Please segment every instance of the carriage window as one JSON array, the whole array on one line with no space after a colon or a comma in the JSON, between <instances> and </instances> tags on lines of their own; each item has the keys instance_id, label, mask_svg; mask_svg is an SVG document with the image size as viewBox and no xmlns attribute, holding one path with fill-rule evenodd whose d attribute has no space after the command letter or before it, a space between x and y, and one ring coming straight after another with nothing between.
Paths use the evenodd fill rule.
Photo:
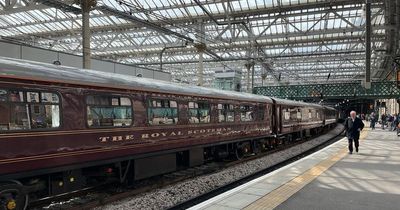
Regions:
<instances>
[{"instance_id":1,"label":"carriage window","mask_svg":"<svg viewBox=\"0 0 400 210\"><path fill-rule=\"evenodd\" d=\"M39 93L37 92L27 92L27 101L30 102L39 102Z\"/></svg>"},{"instance_id":2,"label":"carriage window","mask_svg":"<svg viewBox=\"0 0 400 210\"><path fill-rule=\"evenodd\" d=\"M254 110L253 106L245 105L241 105L240 108L240 117L241 121L247 122L248 121L253 121L254 119Z\"/></svg>"},{"instance_id":3,"label":"carriage window","mask_svg":"<svg viewBox=\"0 0 400 210\"><path fill-rule=\"evenodd\" d=\"M6 90L4 90L0 89L0 102L8 101L7 100L7 94L8 94Z\"/></svg>"},{"instance_id":4,"label":"carriage window","mask_svg":"<svg viewBox=\"0 0 400 210\"><path fill-rule=\"evenodd\" d=\"M290 109L290 120L295 121L297 118L298 110L296 109Z\"/></svg>"},{"instance_id":5,"label":"carriage window","mask_svg":"<svg viewBox=\"0 0 400 210\"><path fill-rule=\"evenodd\" d=\"M2 111L0 114L0 131L15 130L43 129L56 128L60 126L60 108L58 95L54 93L42 92L30 92L10 90L11 91L4 90L0 90L0 108ZM51 95L54 100L48 101L45 99L45 95Z\"/></svg>"},{"instance_id":6,"label":"carriage window","mask_svg":"<svg viewBox=\"0 0 400 210\"><path fill-rule=\"evenodd\" d=\"M234 122L235 115L234 110L234 106L230 104L218 104L218 121L221 122Z\"/></svg>"},{"instance_id":7,"label":"carriage window","mask_svg":"<svg viewBox=\"0 0 400 210\"><path fill-rule=\"evenodd\" d=\"M59 99L57 95L53 93L41 93L41 102L58 103L59 103Z\"/></svg>"},{"instance_id":8,"label":"carriage window","mask_svg":"<svg viewBox=\"0 0 400 210\"><path fill-rule=\"evenodd\" d=\"M206 102L189 102L189 123L209 123L210 121L210 107L208 103Z\"/></svg>"},{"instance_id":9,"label":"carriage window","mask_svg":"<svg viewBox=\"0 0 400 210\"><path fill-rule=\"evenodd\" d=\"M94 95L86 97L87 109L87 122L89 127L124 127L132 125L132 109L131 100L125 97L111 96L92 96Z\"/></svg>"},{"instance_id":10,"label":"carriage window","mask_svg":"<svg viewBox=\"0 0 400 210\"><path fill-rule=\"evenodd\" d=\"M10 92L9 96L9 100L13 102L24 102L24 96L23 91L8 91Z\"/></svg>"},{"instance_id":11,"label":"carriage window","mask_svg":"<svg viewBox=\"0 0 400 210\"><path fill-rule=\"evenodd\" d=\"M178 121L178 109L177 102L164 99L151 99L149 102L148 112L148 116L149 124L151 125L155 125L176 124Z\"/></svg>"}]
</instances>

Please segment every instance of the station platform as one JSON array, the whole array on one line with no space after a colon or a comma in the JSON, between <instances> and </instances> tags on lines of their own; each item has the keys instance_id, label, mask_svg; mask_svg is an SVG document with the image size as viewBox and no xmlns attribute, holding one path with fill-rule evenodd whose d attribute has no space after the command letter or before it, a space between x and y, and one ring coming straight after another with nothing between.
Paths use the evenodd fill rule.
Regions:
<instances>
[{"instance_id":1,"label":"station platform","mask_svg":"<svg viewBox=\"0 0 400 210\"><path fill-rule=\"evenodd\" d=\"M303 210L324 209L328 210L347 209L357 210L380 209L400 209L400 137L397 137L396 132L378 129L373 131L367 128L361 133L359 153L348 154L346 137L319 151L279 169L194 206L189 209L218 210L230 209L234 210L239 209L251 210L260 209L276 209L283 210L290 209Z\"/></svg>"}]
</instances>

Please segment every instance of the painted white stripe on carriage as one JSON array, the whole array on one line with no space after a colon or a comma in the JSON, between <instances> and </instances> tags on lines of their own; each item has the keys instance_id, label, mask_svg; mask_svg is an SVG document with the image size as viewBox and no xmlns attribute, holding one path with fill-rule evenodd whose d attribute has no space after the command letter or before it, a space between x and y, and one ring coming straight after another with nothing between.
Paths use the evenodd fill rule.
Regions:
<instances>
[{"instance_id":1,"label":"painted white stripe on carriage","mask_svg":"<svg viewBox=\"0 0 400 210\"><path fill-rule=\"evenodd\" d=\"M196 205L192 207L188 208L188 210L196 210L201 209L207 207L211 204L216 204L218 201L223 199L252 185L260 181L276 174L277 173L287 169L297 164L302 161L306 160L323 152L341 143L346 140L346 137L343 137L343 138L336 142L316 152L296 161L278 169L272 172L255 179L248 182L244 184L230 190L216 196ZM284 184L286 183L282 183L282 185Z\"/></svg>"}]
</instances>

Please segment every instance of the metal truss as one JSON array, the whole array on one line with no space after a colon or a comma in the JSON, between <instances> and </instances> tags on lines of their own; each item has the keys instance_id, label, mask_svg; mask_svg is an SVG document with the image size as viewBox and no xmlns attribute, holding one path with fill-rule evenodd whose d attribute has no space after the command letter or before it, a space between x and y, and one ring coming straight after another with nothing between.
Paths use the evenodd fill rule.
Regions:
<instances>
[{"instance_id":1,"label":"metal truss","mask_svg":"<svg viewBox=\"0 0 400 210\"><path fill-rule=\"evenodd\" d=\"M385 81L383 82L372 82L370 90L363 88L360 82L337 83L325 84L298 85L282 86L256 87L253 92L257 94L281 98L291 99L296 100L329 99L377 99L400 98L400 90L397 85L397 82Z\"/></svg>"},{"instance_id":2,"label":"metal truss","mask_svg":"<svg viewBox=\"0 0 400 210\"><path fill-rule=\"evenodd\" d=\"M365 20L363 9L364 0L195 0L98 0L97 5L90 13L91 45L92 56L103 59L138 65L149 68L171 72L174 81L194 84L198 82L197 73L199 66L200 45L205 46L206 52L202 55L204 64L204 86L211 86L215 71L228 70L242 70L245 78L247 63L254 63L254 86L267 85L333 83L345 82L363 79L365 64ZM47 1L43 0L0 0L0 35L2 39L75 54L82 54L82 23L78 5L74 4L74 0ZM393 70L391 60L398 52L399 22L390 17L396 12L397 0L372 0L372 76L375 81L385 79ZM161 54L163 65L159 65Z\"/></svg>"}]
</instances>

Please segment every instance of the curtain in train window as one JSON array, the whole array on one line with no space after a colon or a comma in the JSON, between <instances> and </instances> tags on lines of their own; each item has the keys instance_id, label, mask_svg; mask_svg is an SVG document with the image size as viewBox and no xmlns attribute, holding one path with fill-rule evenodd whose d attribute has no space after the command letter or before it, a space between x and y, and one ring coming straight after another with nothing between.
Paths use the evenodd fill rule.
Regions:
<instances>
[{"instance_id":1,"label":"curtain in train window","mask_svg":"<svg viewBox=\"0 0 400 210\"><path fill-rule=\"evenodd\" d=\"M210 121L210 107L208 102L190 102L188 103L189 109L189 123L209 123Z\"/></svg>"},{"instance_id":2,"label":"curtain in train window","mask_svg":"<svg viewBox=\"0 0 400 210\"><path fill-rule=\"evenodd\" d=\"M165 99L152 99L149 101L148 114L148 120L150 125L161 125L176 124L178 121L178 108L177 103L176 101L172 101Z\"/></svg>"},{"instance_id":3,"label":"curtain in train window","mask_svg":"<svg viewBox=\"0 0 400 210\"><path fill-rule=\"evenodd\" d=\"M240 117L241 121L245 122L249 121L253 121L254 119L254 108L253 106L245 105L241 105L240 108Z\"/></svg>"},{"instance_id":4,"label":"curtain in train window","mask_svg":"<svg viewBox=\"0 0 400 210\"><path fill-rule=\"evenodd\" d=\"M60 111L59 98L57 94L44 92L34 91L2 90L0 90L0 107L2 111L0 114L0 131L7 130L17 130L40 129L56 128L60 126ZM51 96L51 100L47 100L45 96Z\"/></svg>"},{"instance_id":5,"label":"curtain in train window","mask_svg":"<svg viewBox=\"0 0 400 210\"><path fill-rule=\"evenodd\" d=\"M218 121L221 122L234 122L235 115L234 114L234 106L230 104L218 104Z\"/></svg>"},{"instance_id":6,"label":"curtain in train window","mask_svg":"<svg viewBox=\"0 0 400 210\"><path fill-rule=\"evenodd\" d=\"M296 115L297 120L302 120L302 111L303 110L299 109L297 111L297 117Z\"/></svg>"},{"instance_id":7,"label":"curtain in train window","mask_svg":"<svg viewBox=\"0 0 400 210\"><path fill-rule=\"evenodd\" d=\"M285 109L284 111L283 109L283 115L284 117L283 118L285 122L286 122L290 121L291 113L289 109Z\"/></svg>"},{"instance_id":8,"label":"curtain in train window","mask_svg":"<svg viewBox=\"0 0 400 210\"><path fill-rule=\"evenodd\" d=\"M87 120L89 127L124 127L132 125L132 109L131 100L125 97L111 96L89 96L86 98L87 106Z\"/></svg>"}]
</instances>

